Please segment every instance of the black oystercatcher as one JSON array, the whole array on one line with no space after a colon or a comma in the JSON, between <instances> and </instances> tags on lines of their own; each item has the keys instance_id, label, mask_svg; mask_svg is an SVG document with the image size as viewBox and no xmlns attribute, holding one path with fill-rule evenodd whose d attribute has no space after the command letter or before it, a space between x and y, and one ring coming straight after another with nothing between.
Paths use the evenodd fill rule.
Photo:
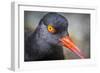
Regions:
<instances>
[{"instance_id":1,"label":"black oystercatcher","mask_svg":"<svg viewBox=\"0 0 100 73\"><path fill-rule=\"evenodd\" d=\"M44 16L40 21L35 31L26 39L25 40L25 44L24 48L25 46L24 57L24 61L35 61L50 60L63 60L64 58L63 50L62 46L63 46L69 49L73 52L78 56L81 58L85 58L84 57L81 52L79 48L78 49L70 38L68 32L68 20L63 16L57 13L51 13L53 12L49 13L45 15Z\"/></svg>"}]
</instances>

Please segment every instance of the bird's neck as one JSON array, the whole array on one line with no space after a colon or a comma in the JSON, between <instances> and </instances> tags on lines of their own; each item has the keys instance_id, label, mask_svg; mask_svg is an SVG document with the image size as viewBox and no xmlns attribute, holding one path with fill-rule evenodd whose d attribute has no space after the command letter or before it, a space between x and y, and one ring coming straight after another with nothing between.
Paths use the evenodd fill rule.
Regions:
<instances>
[{"instance_id":1,"label":"bird's neck","mask_svg":"<svg viewBox=\"0 0 100 73\"><path fill-rule=\"evenodd\" d=\"M35 39L36 40L36 44L41 48L41 47L45 49L46 47L46 49L49 48L50 48L50 44L48 44L44 38L44 36L43 32L45 32L40 28L42 27L38 27L35 32L34 40Z\"/></svg>"}]
</instances>

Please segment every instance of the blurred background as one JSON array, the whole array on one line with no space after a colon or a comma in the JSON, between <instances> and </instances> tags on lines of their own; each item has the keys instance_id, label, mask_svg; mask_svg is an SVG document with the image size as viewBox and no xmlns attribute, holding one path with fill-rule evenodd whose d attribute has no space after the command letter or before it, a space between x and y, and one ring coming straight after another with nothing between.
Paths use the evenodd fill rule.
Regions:
<instances>
[{"instance_id":1,"label":"blurred background","mask_svg":"<svg viewBox=\"0 0 100 73\"><path fill-rule=\"evenodd\" d=\"M90 14L86 14L74 13L58 13L65 17L68 21L69 22L68 31L71 38L74 42L81 50L85 56L85 58L90 58ZM24 11L24 29L25 33L29 33L30 34L31 32L35 32L34 31L38 25L40 20L44 15L48 13L49 12L43 12L29 11ZM79 59L79 57L75 54L70 51L70 50L63 48L64 50L65 59ZM24 36L27 37L27 35Z\"/></svg>"}]
</instances>

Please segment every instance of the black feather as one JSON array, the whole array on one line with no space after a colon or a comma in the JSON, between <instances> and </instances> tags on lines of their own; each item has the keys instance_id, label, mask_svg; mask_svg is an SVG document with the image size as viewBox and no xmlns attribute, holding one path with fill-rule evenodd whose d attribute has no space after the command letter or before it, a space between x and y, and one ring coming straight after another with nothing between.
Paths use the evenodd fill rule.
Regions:
<instances>
[{"instance_id":1,"label":"black feather","mask_svg":"<svg viewBox=\"0 0 100 73\"><path fill-rule=\"evenodd\" d=\"M62 16L56 13L49 13L46 15L41 19L39 24L35 31L27 37L26 35L28 34L25 34L25 38L24 45L25 49L24 50L24 61L35 61L50 60L62 60L64 59L63 50L62 46L58 44L59 40L58 39L63 36L65 35L65 33L63 35L62 33L56 34L52 34L47 31L47 25L52 22L53 25L55 25L55 27L59 26L64 29L67 29L62 31L60 32L64 32L66 31L66 35L67 33L68 34L67 30L68 25L68 21Z\"/></svg>"}]
</instances>

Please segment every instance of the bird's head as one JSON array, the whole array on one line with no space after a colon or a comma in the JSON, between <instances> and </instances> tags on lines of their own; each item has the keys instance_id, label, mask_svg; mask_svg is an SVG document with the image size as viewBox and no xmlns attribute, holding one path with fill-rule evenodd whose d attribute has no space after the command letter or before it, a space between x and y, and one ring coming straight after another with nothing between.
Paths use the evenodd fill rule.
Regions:
<instances>
[{"instance_id":1,"label":"bird's head","mask_svg":"<svg viewBox=\"0 0 100 73\"><path fill-rule=\"evenodd\" d=\"M80 58L84 58L82 54L81 53L80 49L76 47L76 46L70 38L68 32L68 20L63 16L57 13L49 13L45 15L40 21L39 25L40 35L45 42L51 45L62 46L63 46L69 49L73 52L77 54Z\"/></svg>"}]
</instances>

